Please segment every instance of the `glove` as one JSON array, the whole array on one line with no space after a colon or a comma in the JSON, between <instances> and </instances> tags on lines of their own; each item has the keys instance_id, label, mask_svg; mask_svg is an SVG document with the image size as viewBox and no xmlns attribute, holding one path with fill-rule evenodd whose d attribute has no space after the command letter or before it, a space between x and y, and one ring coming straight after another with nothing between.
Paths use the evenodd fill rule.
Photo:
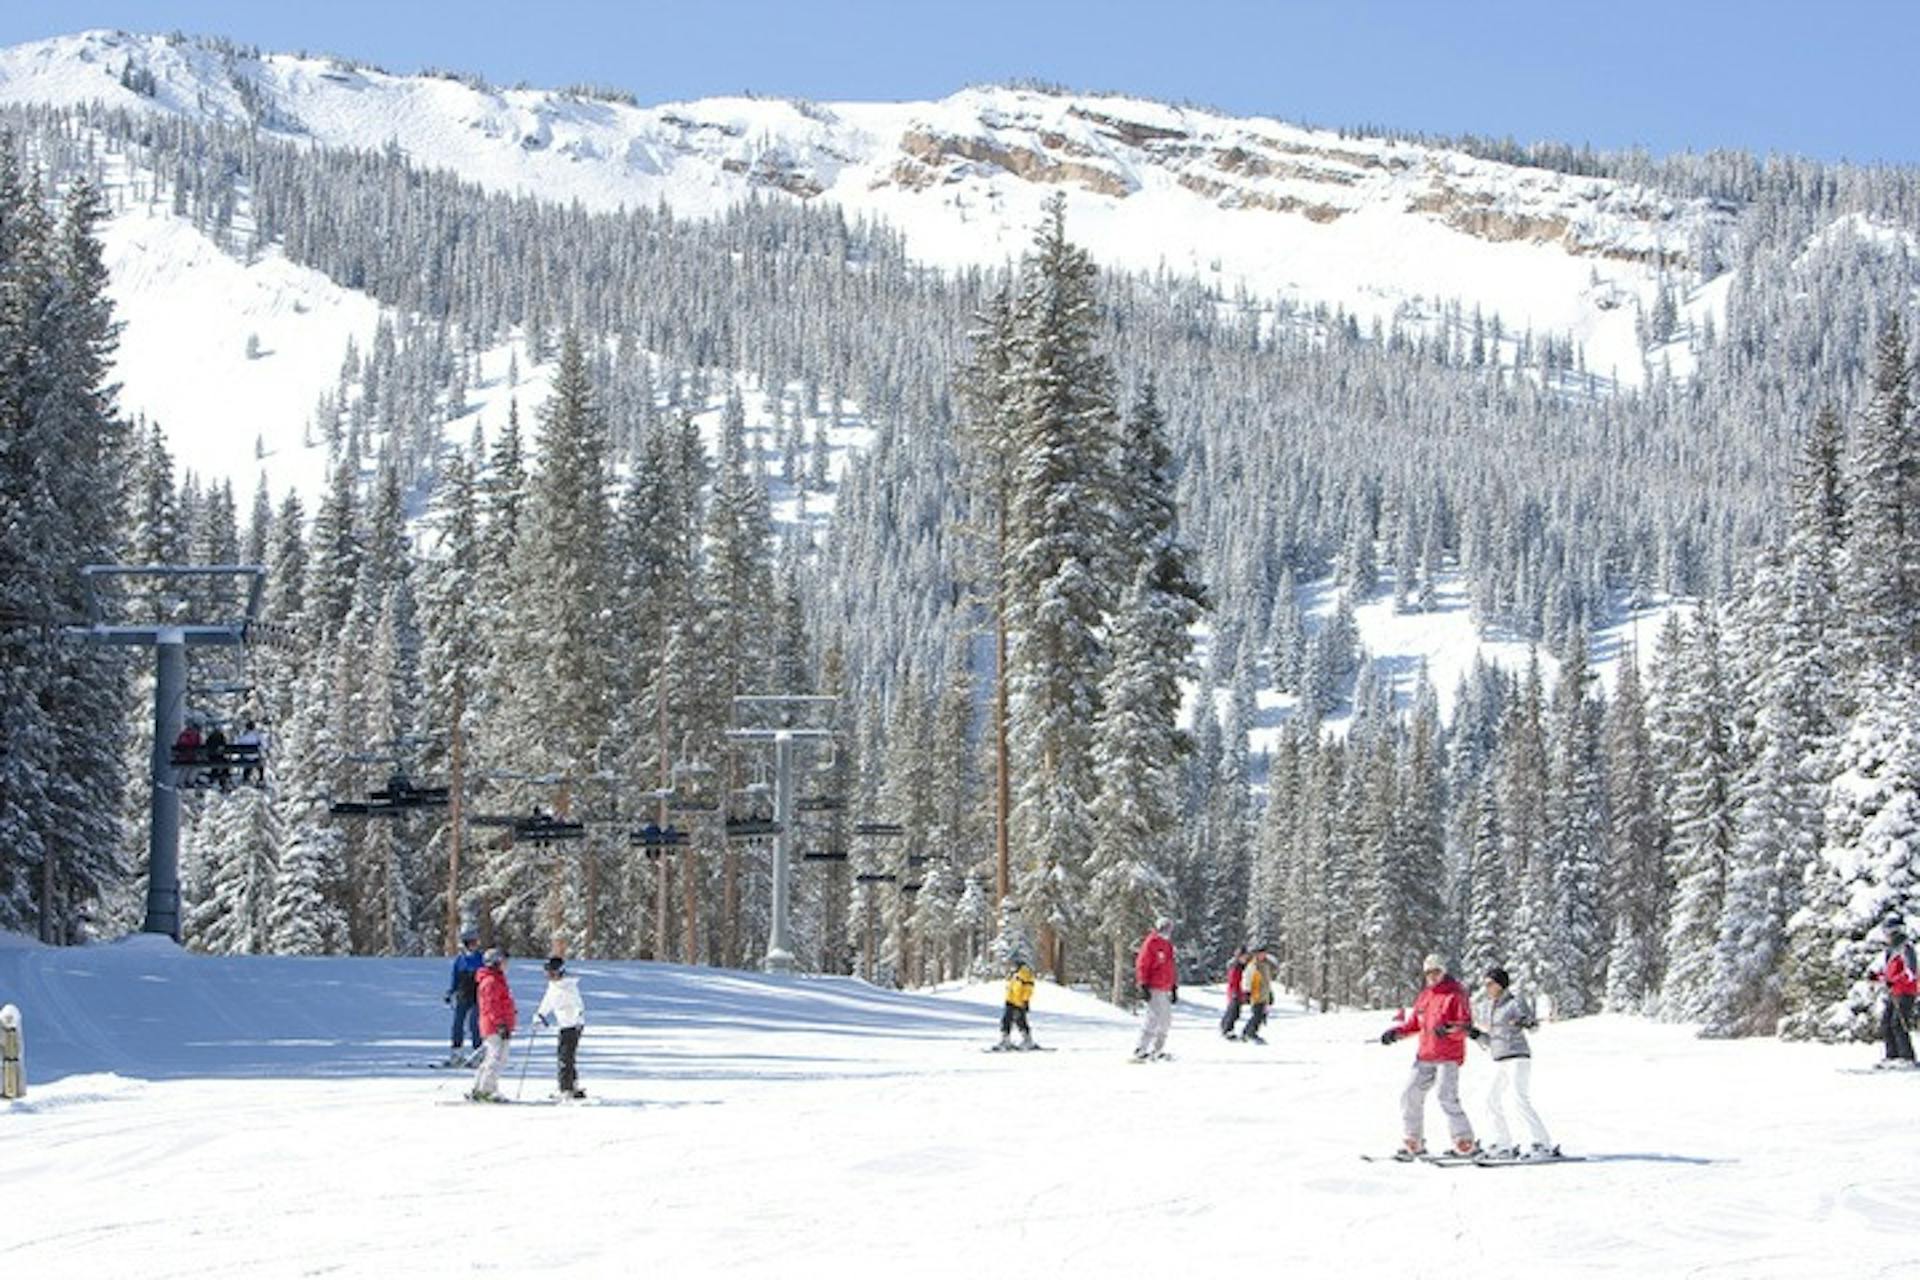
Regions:
<instances>
[{"instance_id":1,"label":"glove","mask_svg":"<svg viewBox=\"0 0 1920 1280\"><path fill-rule=\"evenodd\" d=\"M1397 1030L1390 1028L1382 1033L1380 1037L1380 1042L1384 1045L1392 1045L1399 1037Z\"/></svg>"},{"instance_id":2,"label":"glove","mask_svg":"<svg viewBox=\"0 0 1920 1280\"><path fill-rule=\"evenodd\" d=\"M443 995L443 1003L450 1006L452 1003L452 993L450 992Z\"/></svg>"},{"instance_id":3,"label":"glove","mask_svg":"<svg viewBox=\"0 0 1920 1280\"><path fill-rule=\"evenodd\" d=\"M1468 1034L1470 1038L1477 1042L1484 1042L1489 1038L1487 1033L1479 1027L1469 1027Z\"/></svg>"},{"instance_id":4,"label":"glove","mask_svg":"<svg viewBox=\"0 0 1920 1280\"><path fill-rule=\"evenodd\" d=\"M1179 999L1177 986L1170 989L1170 1003L1177 1004Z\"/></svg>"},{"instance_id":5,"label":"glove","mask_svg":"<svg viewBox=\"0 0 1920 1280\"><path fill-rule=\"evenodd\" d=\"M498 1033L503 1042L510 1040L513 1034L512 1029L508 1028L501 1028Z\"/></svg>"},{"instance_id":6,"label":"glove","mask_svg":"<svg viewBox=\"0 0 1920 1280\"><path fill-rule=\"evenodd\" d=\"M1150 1001L1150 992L1144 985L1138 988L1138 1000L1143 1003Z\"/></svg>"}]
</instances>

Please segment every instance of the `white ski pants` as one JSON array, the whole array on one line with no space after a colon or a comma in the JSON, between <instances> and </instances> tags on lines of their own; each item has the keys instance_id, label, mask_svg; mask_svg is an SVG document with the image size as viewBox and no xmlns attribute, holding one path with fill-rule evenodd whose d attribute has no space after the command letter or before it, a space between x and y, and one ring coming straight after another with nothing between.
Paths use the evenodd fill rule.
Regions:
<instances>
[{"instance_id":1,"label":"white ski pants","mask_svg":"<svg viewBox=\"0 0 1920 1280\"><path fill-rule=\"evenodd\" d=\"M474 1092L481 1094L493 1094L498 1092L499 1080L508 1055L509 1040L497 1031L485 1037L484 1046L484 1055L474 1080Z\"/></svg>"},{"instance_id":2,"label":"white ski pants","mask_svg":"<svg viewBox=\"0 0 1920 1280\"><path fill-rule=\"evenodd\" d=\"M1451 1137L1455 1139L1472 1139L1472 1127L1459 1100L1459 1063L1416 1061L1402 1097L1404 1132L1407 1137L1424 1141L1424 1106L1427 1093L1438 1083L1438 1102L1447 1119Z\"/></svg>"},{"instance_id":3,"label":"white ski pants","mask_svg":"<svg viewBox=\"0 0 1920 1280\"><path fill-rule=\"evenodd\" d=\"M1149 992L1142 1031L1136 1053L1142 1055L1163 1052L1171 1026L1172 1008L1170 991L1156 989Z\"/></svg>"},{"instance_id":4,"label":"white ski pants","mask_svg":"<svg viewBox=\"0 0 1920 1280\"><path fill-rule=\"evenodd\" d=\"M1542 1146L1552 1146L1547 1130L1530 1101L1531 1058L1522 1056L1503 1059L1495 1063L1496 1075L1486 1099L1494 1141L1501 1146L1511 1146L1510 1133L1503 1107L1504 1098L1510 1092L1520 1116L1531 1132L1533 1141Z\"/></svg>"}]
</instances>

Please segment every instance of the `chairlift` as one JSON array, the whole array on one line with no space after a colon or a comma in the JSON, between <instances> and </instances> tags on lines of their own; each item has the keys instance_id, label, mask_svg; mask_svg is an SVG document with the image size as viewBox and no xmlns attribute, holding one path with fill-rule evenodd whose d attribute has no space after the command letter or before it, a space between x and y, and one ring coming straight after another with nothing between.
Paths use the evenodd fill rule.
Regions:
<instances>
[{"instance_id":1,"label":"chairlift","mask_svg":"<svg viewBox=\"0 0 1920 1280\"><path fill-rule=\"evenodd\" d=\"M341 816L397 816L429 808L444 808L450 804L450 787L416 787L404 772L397 770L390 775L384 788L371 791L365 800L350 800L335 802L330 807L330 813Z\"/></svg>"},{"instance_id":2,"label":"chairlift","mask_svg":"<svg viewBox=\"0 0 1920 1280\"><path fill-rule=\"evenodd\" d=\"M899 879L895 873L885 872L862 872L855 875L856 882L862 884L885 883L895 883Z\"/></svg>"},{"instance_id":3,"label":"chairlift","mask_svg":"<svg viewBox=\"0 0 1920 1280\"><path fill-rule=\"evenodd\" d=\"M767 838L778 835L782 830L782 824L770 819L755 817L727 818L725 825L725 837L729 840L746 840Z\"/></svg>"},{"instance_id":4,"label":"chairlift","mask_svg":"<svg viewBox=\"0 0 1920 1280\"><path fill-rule=\"evenodd\" d=\"M721 807L718 801L683 798L668 801L667 808L669 813L685 814L716 813Z\"/></svg>"},{"instance_id":5,"label":"chairlift","mask_svg":"<svg viewBox=\"0 0 1920 1280\"><path fill-rule=\"evenodd\" d=\"M235 785L238 773L238 786L264 787L264 737L251 719L244 729L230 738L218 720L209 720L204 738L199 723L189 722L169 749L169 765L183 771L177 785L184 789L218 788L225 790Z\"/></svg>"},{"instance_id":6,"label":"chairlift","mask_svg":"<svg viewBox=\"0 0 1920 1280\"><path fill-rule=\"evenodd\" d=\"M860 822L853 825L853 834L857 836L878 837L891 837L905 835L905 826L897 823L873 822Z\"/></svg>"},{"instance_id":7,"label":"chairlift","mask_svg":"<svg viewBox=\"0 0 1920 1280\"><path fill-rule=\"evenodd\" d=\"M689 831L671 826L662 827L652 822L629 832L629 846L642 849L647 857L654 858L664 855L674 847L687 845L691 838Z\"/></svg>"},{"instance_id":8,"label":"chairlift","mask_svg":"<svg viewBox=\"0 0 1920 1280\"><path fill-rule=\"evenodd\" d=\"M914 881L899 884L900 890L904 893L917 893L923 886L922 882Z\"/></svg>"},{"instance_id":9,"label":"chairlift","mask_svg":"<svg viewBox=\"0 0 1920 1280\"><path fill-rule=\"evenodd\" d=\"M833 812L845 811L847 804L843 797L825 795L799 797L795 803L795 810L802 813Z\"/></svg>"},{"instance_id":10,"label":"chairlift","mask_svg":"<svg viewBox=\"0 0 1920 1280\"><path fill-rule=\"evenodd\" d=\"M557 818L537 805L529 815L481 815L469 819L473 825L487 827L501 827L509 829L516 842L526 842L540 848L555 842L581 840L585 835L584 823Z\"/></svg>"},{"instance_id":11,"label":"chairlift","mask_svg":"<svg viewBox=\"0 0 1920 1280\"><path fill-rule=\"evenodd\" d=\"M849 860L849 852L843 849L805 850L801 855L802 861L824 863L842 863Z\"/></svg>"}]
</instances>

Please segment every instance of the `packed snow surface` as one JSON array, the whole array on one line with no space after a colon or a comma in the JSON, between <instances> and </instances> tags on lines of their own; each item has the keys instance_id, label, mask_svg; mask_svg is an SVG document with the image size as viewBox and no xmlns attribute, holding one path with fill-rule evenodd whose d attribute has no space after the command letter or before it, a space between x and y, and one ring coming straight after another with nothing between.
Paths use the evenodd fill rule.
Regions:
<instances>
[{"instance_id":1,"label":"packed snow surface","mask_svg":"<svg viewBox=\"0 0 1920 1280\"><path fill-rule=\"evenodd\" d=\"M139 940L76 950L0 946L0 999L26 1015L29 1098L0 1110L0 1186L7 1188L5 1275L43 1277L927 1275L1218 1275L1251 1268L1298 1275L1876 1277L1908 1273L1919 1238L1920 1180L1906 1135L1920 1076L1865 1073L1871 1049L1696 1040L1689 1029L1609 1016L1548 1026L1536 1035L1535 1098L1556 1139L1587 1162L1510 1170L1362 1163L1398 1140L1397 1098L1412 1049L1375 1043L1384 1013L1278 1014L1265 1047L1223 1042L1214 1029L1218 993L1183 987L1168 1063L1131 1064L1134 1020L1086 995L1042 984L1032 1016L1045 1054L992 1054L998 985L906 995L839 978L787 978L639 963L580 963L590 1020L581 1055L587 1104L490 1106L458 1102L467 1075L424 1066L445 1051L445 963L429 960L205 958ZM551 1036L521 1034L506 1079L514 1091L529 1048L528 1103L551 1094ZM1465 1098L1476 1119L1491 1071L1477 1051L1465 1072ZM534 963L510 966L524 1018L543 983Z\"/></svg>"}]
</instances>

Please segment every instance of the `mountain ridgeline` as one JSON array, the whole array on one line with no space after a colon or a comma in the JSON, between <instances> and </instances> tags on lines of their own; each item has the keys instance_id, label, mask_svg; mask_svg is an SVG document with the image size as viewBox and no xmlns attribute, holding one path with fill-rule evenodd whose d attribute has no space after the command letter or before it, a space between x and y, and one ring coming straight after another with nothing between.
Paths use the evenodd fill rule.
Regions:
<instances>
[{"instance_id":1,"label":"mountain ridgeline","mask_svg":"<svg viewBox=\"0 0 1920 1280\"><path fill-rule=\"evenodd\" d=\"M1908 836L1920 820L1914 649L1920 634L1920 450L1908 387L1920 181L1913 172L1717 154L1656 159L1470 143L1477 164L1535 165L1703 211L1634 307L1639 369L1596 368L1573 333L1528 329L1461 298L1426 298L1382 316L1179 273L1095 269L1065 200L1051 203L1021 264L930 268L900 230L784 181L709 216L552 202L481 186L400 149L317 146L287 128L296 111L258 93L242 118L104 105L8 106L9 154L42 185L15 184L1 213L30 228L55 192L106 191L109 207L166 207L241 260L279 253L381 303L386 317L311 418L332 479L310 520L301 495L258 493L242 519L229 480L175 474L163 428L61 413L37 384L9 419L5 517L35 548L6 620L54 759L89 760L76 796L24 752L0 761L0 924L64 943L134 922L145 815L133 792L151 723L140 678L47 641L82 559L268 563L270 617L293 638L253 657L248 709L272 727L268 785L194 800L187 861L186 942L215 951L432 952L469 915L510 946L742 965L764 952L771 898L763 846L725 838L723 817L750 808L754 763L725 737L736 693L833 692L842 745L812 783L846 799L804 842L849 855L802 868L795 908L805 966L934 981L1021 948L1124 999L1117 957L1156 911L1178 919L1189 962L1210 969L1249 936L1272 944L1290 986L1325 1003L1393 1002L1436 946L1474 967L1502 961L1565 1016L1611 1008L1660 1011L1722 1033L1857 1034L1872 998L1864 967L1881 919L1914 907ZM1480 629L1526 641L1554 661L1473 669L1442 717L1440 690L1364 650L1352 610L1382 596L1409 616L1435 610L1457 582ZM514 842L441 814L356 824L328 813L397 742L422 777L456 776L470 814L557 806L587 822L577 844ZM507 343L556 374L549 399L474 439L447 440L487 353ZM46 522L62 458L113 455L112 538L66 539ZM1652 601L1685 601L1605 692L1593 675L1593 631ZM626 842L664 781L692 802L690 844L649 857ZM17 252L0 263L13 298L57 297L64 271ZM858 419L873 439L842 471L827 465L828 425ZM775 520L772 489L832 502L831 520ZM9 312L11 351L72 341ZM194 46L250 85L257 55L215 42ZM147 99L173 92L129 53L118 82ZM92 398L109 395L107 372L82 362L61 376ZM1010 881L998 885L1002 741ZM89 681L109 713L57 710ZM749 427L743 390L764 392L774 423ZM867 816L905 827L894 843L855 834ZM1024 180L1065 187L1087 176L1045 169ZM691 422L721 405L713 444Z\"/></svg>"}]
</instances>

